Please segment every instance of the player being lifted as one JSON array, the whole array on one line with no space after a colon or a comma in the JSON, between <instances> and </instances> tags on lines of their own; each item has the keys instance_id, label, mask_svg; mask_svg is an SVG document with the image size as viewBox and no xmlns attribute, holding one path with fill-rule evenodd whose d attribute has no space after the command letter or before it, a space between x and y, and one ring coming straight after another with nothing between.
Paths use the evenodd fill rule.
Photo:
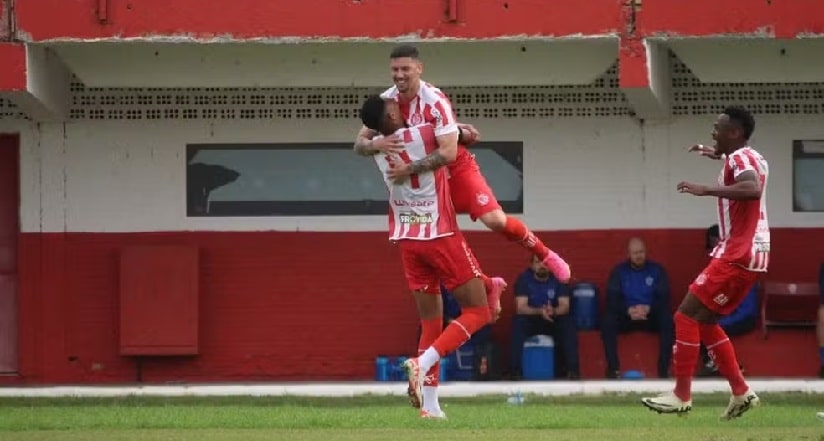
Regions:
<instances>
[{"instance_id":1,"label":"player being lifted","mask_svg":"<svg viewBox=\"0 0 824 441\"><path fill-rule=\"evenodd\" d=\"M505 214L487 183L473 155L463 146L477 142L478 132L470 125L457 125L451 103L445 94L434 86L421 80L423 68L417 48L409 45L400 45L390 53L390 65L394 86L385 91L381 96L398 102L407 127L426 123L433 126L439 146L458 150L454 160L438 159L432 166L448 166L452 200L458 213L468 213L473 221L478 219L491 230L500 233L508 239L518 243L540 259L561 282L567 282L570 278L570 269L567 263L532 233L521 220ZM404 142L396 135L374 139L376 132L364 126L358 134L355 145L355 151L363 155L399 152ZM395 179L406 179L412 172L407 164L399 164L390 175ZM459 136L452 136L452 132L458 132Z\"/></svg>"},{"instance_id":2,"label":"player being lifted","mask_svg":"<svg viewBox=\"0 0 824 441\"><path fill-rule=\"evenodd\" d=\"M714 159L724 159L717 185L703 185L682 181L677 187L678 192L701 196L717 197L717 206L720 241L711 253L711 261L692 283L674 318L676 330L676 341L673 352L676 382L674 391L654 398L643 398L642 403L647 407L660 413L687 413L692 409L691 383L699 352L699 342L703 342L722 374L728 379L733 394L721 418L727 420L739 417L745 412L759 404L759 398L748 386L739 368L732 343L717 322L718 318L735 310L748 293L759 275L767 271L769 261L770 239L765 197L769 172L767 160L747 144L755 128L755 121L748 110L738 107L729 107L717 118L712 135L715 147L694 146L689 150Z\"/></svg>"},{"instance_id":3,"label":"player being lifted","mask_svg":"<svg viewBox=\"0 0 824 441\"><path fill-rule=\"evenodd\" d=\"M368 98L361 108L361 117L365 126L378 133L376 139L386 136L396 136L402 143L395 153L373 155L374 159L383 175L389 192L389 222L390 240L397 243L400 248L405 275L417 305L422 329L419 345L419 357L408 360L404 365L408 374L410 391L421 405L421 416L427 418L445 418L438 401L437 390L439 375L438 363L442 357L460 347L476 331L491 321L500 310L500 305L488 305L481 268L458 228L455 209L450 198L449 182L445 168L440 165L454 158L456 152L454 140L440 147L436 139L437 128L427 123L406 128L398 102L375 95ZM452 293L461 306L462 313L443 330L442 326L442 302L440 292L441 283ZM403 163L410 173L407 180L396 180L392 172ZM457 139L457 133L453 132L450 136Z\"/></svg>"}]
</instances>

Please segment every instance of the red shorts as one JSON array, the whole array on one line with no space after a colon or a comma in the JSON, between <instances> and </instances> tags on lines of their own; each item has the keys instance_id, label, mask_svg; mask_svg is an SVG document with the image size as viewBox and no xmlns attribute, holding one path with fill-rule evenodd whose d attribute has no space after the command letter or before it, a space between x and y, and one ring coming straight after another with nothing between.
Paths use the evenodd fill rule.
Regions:
<instances>
[{"instance_id":1,"label":"red shorts","mask_svg":"<svg viewBox=\"0 0 824 441\"><path fill-rule=\"evenodd\" d=\"M723 315L727 315L734 311L749 293L758 278L760 273L747 270L740 266L731 264L719 259L713 259L710 263L688 288L706 307L715 312Z\"/></svg>"},{"instance_id":2,"label":"red shorts","mask_svg":"<svg viewBox=\"0 0 824 441\"><path fill-rule=\"evenodd\" d=\"M450 291L482 275L480 267L474 255L460 233L428 241L418 240L399 240L404 270L410 290L439 295L441 283Z\"/></svg>"},{"instance_id":3,"label":"red shorts","mask_svg":"<svg viewBox=\"0 0 824 441\"><path fill-rule=\"evenodd\" d=\"M452 201L457 213L464 214L469 214L473 221L485 214L499 209L500 211L501 207L491 189L477 166L474 162L461 165L459 169L454 171L450 169L450 176L449 183Z\"/></svg>"}]
</instances>

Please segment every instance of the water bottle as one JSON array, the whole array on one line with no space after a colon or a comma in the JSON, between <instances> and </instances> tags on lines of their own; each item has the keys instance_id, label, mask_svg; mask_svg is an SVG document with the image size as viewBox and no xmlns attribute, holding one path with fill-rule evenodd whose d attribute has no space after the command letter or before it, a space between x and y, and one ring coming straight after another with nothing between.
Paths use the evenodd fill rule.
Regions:
<instances>
[{"instance_id":1,"label":"water bottle","mask_svg":"<svg viewBox=\"0 0 824 441\"><path fill-rule=\"evenodd\" d=\"M516 393L512 395L508 396L507 403L511 405L520 405L524 403L524 398L521 392L520 391L516 391Z\"/></svg>"},{"instance_id":2,"label":"water bottle","mask_svg":"<svg viewBox=\"0 0 824 441\"><path fill-rule=\"evenodd\" d=\"M389 358L382 356L376 357L376 381L384 382L389 381L391 376L389 362Z\"/></svg>"}]
</instances>

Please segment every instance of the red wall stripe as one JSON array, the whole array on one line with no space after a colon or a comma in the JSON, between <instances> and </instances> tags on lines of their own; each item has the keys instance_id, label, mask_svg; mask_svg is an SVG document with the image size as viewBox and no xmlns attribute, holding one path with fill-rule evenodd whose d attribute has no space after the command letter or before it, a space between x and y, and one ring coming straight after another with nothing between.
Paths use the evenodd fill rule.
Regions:
<instances>
[{"instance_id":1,"label":"red wall stripe","mask_svg":"<svg viewBox=\"0 0 824 441\"><path fill-rule=\"evenodd\" d=\"M0 70L0 91L27 91L26 65L26 50L24 45L15 43L0 43L0 66L3 66Z\"/></svg>"},{"instance_id":2,"label":"red wall stripe","mask_svg":"<svg viewBox=\"0 0 824 441\"><path fill-rule=\"evenodd\" d=\"M416 348L417 319L412 301L406 290L396 247L387 242L385 233L297 233L263 232L236 233L194 232L184 233L112 234L21 234L21 341L23 380L30 383L134 381L136 372L133 360L118 355L117 317L118 251L122 246L161 244L195 246L200 249L200 356L148 360L144 374L145 381L240 381L288 379L367 379L372 376L373 358L379 354L411 354ZM569 259L578 278L593 280L603 287L610 268L624 257L625 240L636 233L648 240L650 257L662 263L670 272L674 301L678 301L705 261L703 230L603 230L595 231L540 233L541 238ZM771 279L815 282L819 263L824 255L824 229L774 229ZM474 248L485 271L511 281L526 267L527 257L520 248L491 233L467 232L468 243ZM814 335L810 337L773 337L759 350L781 350L801 361L792 367L760 364L760 375L810 375ZM602 348L596 334L582 337L584 375L602 377ZM513 300L511 291L503 299L507 308L495 331L497 339L507 347ZM790 344L794 350L772 346Z\"/></svg>"}]
</instances>

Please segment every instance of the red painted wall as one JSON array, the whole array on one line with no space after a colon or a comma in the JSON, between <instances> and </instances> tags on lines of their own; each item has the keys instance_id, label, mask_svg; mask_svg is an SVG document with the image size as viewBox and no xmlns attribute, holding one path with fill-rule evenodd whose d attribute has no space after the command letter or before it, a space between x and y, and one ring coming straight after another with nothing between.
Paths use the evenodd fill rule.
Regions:
<instances>
[{"instance_id":1,"label":"red painted wall","mask_svg":"<svg viewBox=\"0 0 824 441\"><path fill-rule=\"evenodd\" d=\"M24 45L15 43L6 43L0 42L0 66L3 66L0 70L0 91L23 91L27 90L26 64L26 51Z\"/></svg>"},{"instance_id":2,"label":"red painted wall","mask_svg":"<svg viewBox=\"0 0 824 441\"><path fill-rule=\"evenodd\" d=\"M824 3L817 0L770 1L744 2L737 0L647 0L631 14L624 0L588 0L585 9L576 2L560 0L374 0L309 0L298 2L250 0L239 3L222 0L178 0L171 4L164 0L19 0L15 6L17 37L26 41L39 41L65 38L126 38L164 36L204 39L215 37L241 39L264 37L338 38L355 37L395 37L413 34L423 38L445 37L482 38L505 36L566 36L603 34L647 36L658 35L696 36L742 34L785 38L824 33ZM454 3L454 20L450 20L450 4Z\"/></svg>"},{"instance_id":3,"label":"red painted wall","mask_svg":"<svg viewBox=\"0 0 824 441\"><path fill-rule=\"evenodd\" d=\"M687 2L676 0L645 0L637 18L637 32L641 35L650 35L665 34L673 36L706 36L730 34L746 34L760 36L774 36L778 38L791 38L824 34L824 3L817 0L772 1L708 0L695 0Z\"/></svg>"},{"instance_id":4,"label":"red painted wall","mask_svg":"<svg viewBox=\"0 0 824 441\"><path fill-rule=\"evenodd\" d=\"M20 238L21 318L21 381L33 383L74 382L127 382L136 379L135 362L118 354L118 247L136 244L182 244L200 247L200 356L146 360L142 378L148 382L179 381L232 381L318 379L371 379L375 354L408 354L415 350L417 319L406 291L396 248L387 243L385 233L291 233L263 232L245 233L189 232L185 233L106 234L23 234ZM603 284L612 265L623 258L626 238L637 233L648 240L651 256L669 269L675 299L682 298L685 288L704 263L702 230L649 230L645 231L593 231L542 233L542 237L571 260L576 276ZM774 229L771 279L815 281L818 263L824 258L824 229ZM762 347L758 339L742 357L757 359L756 375L811 375L815 368L815 338L809 330L801 337L773 337ZM468 239L486 271L512 280L525 267L526 255L517 247L490 233L468 233ZM596 333L582 336L583 375L598 378L603 374L602 350ZM647 358L637 356L638 347L628 343L622 346L626 367L654 365L654 353ZM511 292L504 300L508 308L496 330L497 339L507 342L512 303ZM773 352L777 357L762 357Z\"/></svg>"},{"instance_id":5,"label":"red painted wall","mask_svg":"<svg viewBox=\"0 0 824 441\"><path fill-rule=\"evenodd\" d=\"M457 23L448 22L447 0L363 0L311 0L296 2L250 0L239 3L227 1L176 0L172 6L165 0L108 0L107 21L98 20L98 0L25 0L16 5L17 25L20 33L36 41L65 37L86 38L166 36L176 36L202 39L215 37L241 39L264 37L342 38L417 35L423 38L444 37L485 38L503 35L538 35L555 36L615 33L620 27L621 0L589 0L587 8L580 8L575 2L561 1L512 0L456 0Z\"/></svg>"}]
</instances>

